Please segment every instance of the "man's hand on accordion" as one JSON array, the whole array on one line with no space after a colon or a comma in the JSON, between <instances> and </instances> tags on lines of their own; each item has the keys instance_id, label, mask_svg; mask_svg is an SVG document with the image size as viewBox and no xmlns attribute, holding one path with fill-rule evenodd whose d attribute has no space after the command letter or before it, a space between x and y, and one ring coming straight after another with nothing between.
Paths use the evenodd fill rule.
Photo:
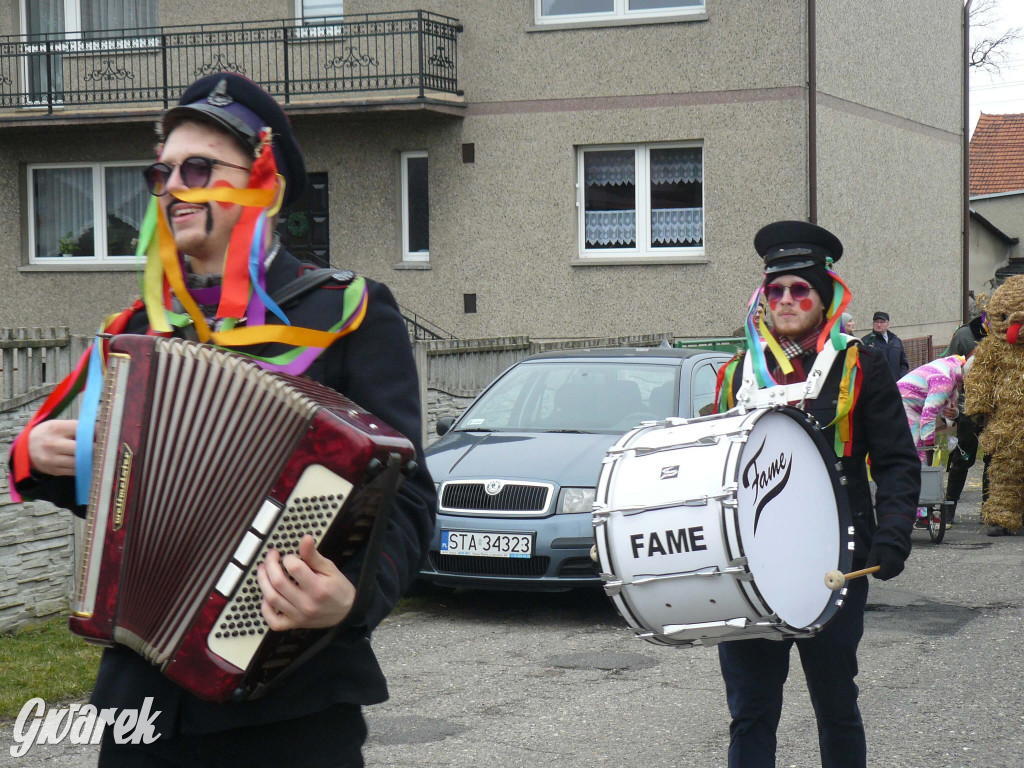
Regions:
<instances>
[{"instance_id":1,"label":"man's hand on accordion","mask_svg":"<svg viewBox=\"0 0 1024 768\"><path fill-rule=\"evenodd\" d=\"M39 473L54 476L72 476L76 473L75 455L77 420L53 420L41 421L29 432L29 456L32 470Z\"/></svg>"},{"instance_id":2,"label":"man's hand on accordion","mask_svg":"<svg viewBox=\"0 0 1024 768\"><path fill-rule=\"evenodd\" d=\"M264 563L259 566L257 577L263 596L261 607L263 616L272 630L279 631L304 628L327 628L340 623L351 610L355 596L355 588L332 561L323 556L316 550L314 537L306 534L300 542L299 555L287 554L282 558L277 550L271 550Z\"/></svg>"}]
</instances>

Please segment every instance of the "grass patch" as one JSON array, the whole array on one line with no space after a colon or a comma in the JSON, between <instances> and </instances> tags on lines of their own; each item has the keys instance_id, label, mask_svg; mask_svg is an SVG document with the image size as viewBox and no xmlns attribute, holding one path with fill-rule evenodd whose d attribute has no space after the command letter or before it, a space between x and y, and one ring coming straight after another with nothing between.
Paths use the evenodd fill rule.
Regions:
<instances>
[{"instance_id":1,"label":"grass patch","mask_svg":"<svg viewBox=\"0 0 1024 768\"><path fill-rule=\"evenodd\" d=\"M44 624L10 634L0 634L0 719L16 718L26 701L39 696L50 704L86 697L94 685L102 648L88 644L68 630L66 619L55 619Z\"/></svg>"}]
</instances>

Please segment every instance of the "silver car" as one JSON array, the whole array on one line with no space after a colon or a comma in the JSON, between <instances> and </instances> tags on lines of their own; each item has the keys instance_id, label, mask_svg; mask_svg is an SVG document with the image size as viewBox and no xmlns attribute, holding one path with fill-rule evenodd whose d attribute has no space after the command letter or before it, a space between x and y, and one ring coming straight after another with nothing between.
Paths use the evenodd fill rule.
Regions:
<instances>
[{"instance_id":1,"label":"silver car","mask_svg":"<svg viewBox=\"0 0 1024 768\"><path fill-rule=\"evenodd\" d=\"M712 406L718 369L730 358L726 353L692 349L655 348L651 349L611 349L551 352L525 358L498 377L457 420L439 419L437 430L444 437L425 451L429 469L439 486L437 526L420 578L439 586L553 591L600 584L598 570L589 553L594 542L591 513L602 458L617 438L643 421L696 415Z\"/></svg>"}]
</instances>

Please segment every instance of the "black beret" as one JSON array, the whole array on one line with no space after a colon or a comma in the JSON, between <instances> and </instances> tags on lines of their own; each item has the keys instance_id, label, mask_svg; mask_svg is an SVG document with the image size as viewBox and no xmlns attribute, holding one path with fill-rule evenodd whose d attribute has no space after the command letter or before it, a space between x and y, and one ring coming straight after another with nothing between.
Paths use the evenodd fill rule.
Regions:
<instances>
[{"instance_id":1,"label":"black beret","mask_svg":"<svg viewBox=\"0 0 1024 768\"><path fill-rule=\"evenodd\" d=\"M161 125L162 135L166 138L178 124L189 119L197 119L217 126L241 142L242 146L254 152L259 144L259 133L262 128L269 127L272 133L272 148L279 173L284 177L286 184L284 204L288 205L296 200L306 188L307 178L303 156L294 136L289 118L276 100L255 82L239 74L228 72L221 72L206 76L196 81L185 90L178 104L164 114Z\"/></svg>"},{"instance_id":2,"label":"black beret","mask_svg":"<svg viewBox=\"0 0 1024 768\"><path fill-rule=\"evenodd\" d=\"M814 265L825 265L828 258L833 262L840 260L843 250L841 242L834 234L817 225L801 221L779 221L765 226L755 235L754 242L755 249L764 260L766 274L785 271L790 271Z\"/></svg>"},{"instance_id":3,"label":"black beret","mask_svg":"<svg viewBox=\"0 0 1024 768\"><path fill-rule=\"evenodd\" d=\"M876 311L873 316L873 321L880 320L888 322L891 319L887 313L880 311Z\"/></svg>"}]
</instances>

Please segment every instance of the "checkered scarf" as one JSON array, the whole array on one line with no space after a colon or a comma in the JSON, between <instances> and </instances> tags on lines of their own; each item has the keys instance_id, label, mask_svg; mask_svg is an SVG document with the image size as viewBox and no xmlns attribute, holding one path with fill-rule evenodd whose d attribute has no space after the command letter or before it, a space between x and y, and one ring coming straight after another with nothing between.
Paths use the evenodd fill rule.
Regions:
<instances>
[{"instance_id":1,"label":"checkered scarf","mask_svg":"<svg viewBox=\"0 0 1024 768\"><path fill-rule=\"evenodd\" d=\"M817 347L817 342L822 330L824 323L821 323L800 337L792 338L781 336L776 336L780 346L790 360L810 354L816 353Z\"/></svg>"}]
</instances>

